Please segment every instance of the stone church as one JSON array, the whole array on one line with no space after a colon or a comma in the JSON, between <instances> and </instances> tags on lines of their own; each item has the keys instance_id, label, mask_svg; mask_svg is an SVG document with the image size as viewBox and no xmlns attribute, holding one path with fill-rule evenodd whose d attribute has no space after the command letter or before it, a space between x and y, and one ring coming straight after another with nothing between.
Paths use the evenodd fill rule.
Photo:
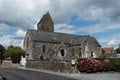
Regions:
<instances>
[{"instance_id":1,"label":"stone church","mask_svg":"<svg viewBox=\"0 0 120 80\"><path fill-rule=\"evenodd\" d=\"M61 60L69 60L82 58L86 58L93 57L95 58L101 55L102 51L101 46L95 38L89 35L82 36L82 35L69 34L63 33L54 32L54 23L49 13L50 12L46 12L43 16L41 20L38 22L37 26L37 30L29 29L27 31L26 35L24 39L24 46L27 56L27 60L54 60L52 59Z\"/></svg>"}]
</instances>

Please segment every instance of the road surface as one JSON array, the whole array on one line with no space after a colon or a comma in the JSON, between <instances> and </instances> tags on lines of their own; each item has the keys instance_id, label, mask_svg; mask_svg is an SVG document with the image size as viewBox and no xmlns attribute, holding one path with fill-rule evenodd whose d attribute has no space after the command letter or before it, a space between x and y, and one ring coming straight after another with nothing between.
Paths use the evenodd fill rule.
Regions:
<instances>
[{"instance_id":1,"label":"road surface","mask_svg":"<svg viewBox=\"0 0 120 80\"><path fill-rule=\"evenodd\" d=\"M4 77L5 79L6 80L74 80L76 79L72 79L60 76L52 74L50 74L42 72L27 70L18 69L10 68L0 68L0 76Z\"/></svg>"}]
</instances>

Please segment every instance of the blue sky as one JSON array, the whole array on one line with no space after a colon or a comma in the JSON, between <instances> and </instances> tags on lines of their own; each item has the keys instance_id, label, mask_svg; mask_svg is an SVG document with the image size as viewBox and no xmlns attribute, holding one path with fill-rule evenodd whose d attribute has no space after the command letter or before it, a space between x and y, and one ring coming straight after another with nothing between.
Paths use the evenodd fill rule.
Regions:
<instances>
[{"instance_id":1,"label":"blue sky","mask_svg":"<svg viewBox=\"0 0 120 80\"><path fill-rule=\"evenodd\" d=\"M12 45L23 46L23 40L25 36L27 29L36 29L36 25L37 23L45 12L48 11L49 11L51 15L54 22L55 28L55 32L67 33L81 35L90 35L96 37L96 38L102 46L103 47L113 47L117 48L118 44L120 44L120 9L120 1L118 0L70 0L44 0L11 0L13 1L7 0L0 0L0 43L4 45L6 47L12 44ZM14 2L14 6L13 4Z\"/></svg>"}]
</instances>

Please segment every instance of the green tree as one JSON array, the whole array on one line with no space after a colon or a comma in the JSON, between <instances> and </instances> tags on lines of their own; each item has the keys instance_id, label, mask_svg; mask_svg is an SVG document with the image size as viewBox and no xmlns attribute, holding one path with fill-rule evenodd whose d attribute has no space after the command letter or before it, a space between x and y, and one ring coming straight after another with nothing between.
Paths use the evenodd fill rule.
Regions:
<instances>
[{"instance_id":1,"label":"green tree","mask_svg":"<svg viewBox=\"0 0 120 80\"><path fill-rule=\"evenodd\" d=\"M117 48L116 51L118 53L120 53L120 48Z\"/></svg>"},{"instance_id":2,"label":"green tree","mask_svg":"<svg viewBox=\"0 0 120 80\"><path fill-rule=\"evenodd\" d=\"M10 45L10 47L9 45L6 51L5 56L6 57L11 57L12 62L15 63L19 63L20 62L20 58L23 54L24 57L25 53L25 52L21 47L17 46Z\"/></svg>"},{"instance_id":3,"label":"green tree","mask_svg":"<svg viewBox=\"0 0 120 80\"><path fill-rule=\"evenodd\" d=\"M14 51L13 47L15 46L11 45L9 46L8 46L4 55L5 58L10 57L11 57L11 55Z\"/></svg>"},{"instance_id":4,"label":"green tree","mask_svg":"<svg viewBox=\"0 0 120 80\"><path fill-rule=\"evenodd\" d=\"M25 56L25 51L21 49L21 50L16 53L12 53L11 58L13 63L20 63L21 57L22 56L26 57Z\"/></svg>"},{"instance_id":5,"label":"green tree","mask_svg":"<svg viewBox=\"0 0 120 80\"><path fill-rule=\"evenodd\" d=\"M4 46L0 44L0 56L1 64L4 58L4 56L3 56L6 50Z\"/></svg>"}]
</instances>

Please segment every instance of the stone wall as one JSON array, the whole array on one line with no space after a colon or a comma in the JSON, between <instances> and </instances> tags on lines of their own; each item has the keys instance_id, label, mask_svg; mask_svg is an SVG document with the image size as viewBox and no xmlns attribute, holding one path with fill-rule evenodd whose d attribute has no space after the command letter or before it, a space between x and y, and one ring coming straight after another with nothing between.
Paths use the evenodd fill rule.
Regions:
<instances>
[{"instance_id":1,"label":"stone wall","mask_svg":"<svg viewBox=\"0 0 120 80\"><path fill-rule=\"evenodd\" d=\"M32 51L33 51L33 59L36 60L40 60L40 57L43 56L49 59L58 58L56 59L62 58L66 58L66 57L70 59L73 58L71 59L76 58L74 59L80 58L79 53L80 55L80 49L79 51L80 46L70 46L67 44L60 43L62 44L55 43L51 43L37 42L33 42L33 46L32 44L31 49L34 48ZM61 56L61 52L62 48L64 51L64 56ZM45 49L45 51L43 51L43 50L43 45Z\"/></svg>"},{"instance_id":2,"label":"stone wall","mask_svg":"<svg viewBox=\"0 0 120 80\"><path fill-rule=\"evenodd\" d=\"M47 61L33 60L35 61L31 60L28 60L26 66L27 68L31 68L43 70L47 70L56 72L60 72L71 73L77 73L78 71L76 67L77 66L72 66L70 62L54 61L49 61L45 60Z\"/></svg>"}]
</instances>

